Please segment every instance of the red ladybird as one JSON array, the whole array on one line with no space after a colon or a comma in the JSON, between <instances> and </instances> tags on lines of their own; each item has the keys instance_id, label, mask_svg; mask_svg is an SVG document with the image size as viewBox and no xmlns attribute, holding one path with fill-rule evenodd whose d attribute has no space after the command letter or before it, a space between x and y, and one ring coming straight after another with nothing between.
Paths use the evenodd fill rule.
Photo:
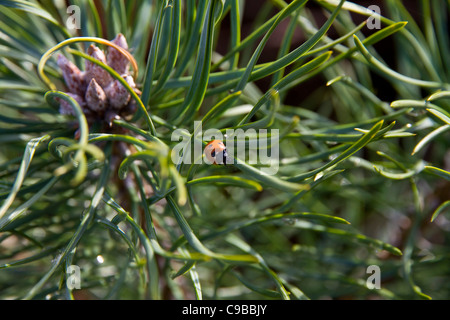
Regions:
<instances>
[{"instance_id":1,"label":"red ladybird","mask_svg":"<svg viewBox=\"0 0 450 320\"><path fill-rule=\"evenodd\" d=\"M227 156L227 151L226 147L222 141L220 140L213 140L207 144L204 150L205 155L209 162L213 164L226 164Z\"/></svg>"}]
</instances>

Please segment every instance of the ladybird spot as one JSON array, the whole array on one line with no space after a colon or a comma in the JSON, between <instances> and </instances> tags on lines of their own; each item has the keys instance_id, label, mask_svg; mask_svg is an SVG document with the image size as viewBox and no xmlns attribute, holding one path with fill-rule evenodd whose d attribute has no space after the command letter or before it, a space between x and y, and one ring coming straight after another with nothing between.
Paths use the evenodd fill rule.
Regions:
<instances>
[{"instance_id":1,"label":"ladybird spot","mask_svg":"<svg viewBox=\"0 0 450 320\"><path fill-rule=\"evenodd\" d=\"M224 150L223 155L223 164L227 164L227 161L228 155L226 151L227 150Z\"/></svg>"}]
</instances>

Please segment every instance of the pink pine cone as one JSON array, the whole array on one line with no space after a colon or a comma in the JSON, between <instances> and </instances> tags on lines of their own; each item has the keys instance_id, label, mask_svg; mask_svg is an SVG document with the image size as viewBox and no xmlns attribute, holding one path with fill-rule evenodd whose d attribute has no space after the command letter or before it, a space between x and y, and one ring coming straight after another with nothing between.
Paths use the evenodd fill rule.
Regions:
<instances>
[{"instance_id":1,"label":"pink pine cone","mask_svg":"<svg viewBox=\"0 0 450 320\"><path fill-rule=\"evenodd\" d=\"M135 99L131 99L130 93L122 83L109 74L110 73L95 63L88 60L85 61L85 71L83 72L65 57L61 55L58 58L58 65L62 71L64 79L68 88L68 94L78 102L86 116L87 120L91 123L96 119L112 125L112 120L118 117L135 113L137 108ZM90 45L87 51L87 54L112 68L122 76L135 93L141 94L135 83L133 78L129 73L129 62L128 58L116 49L112 47L108 47L106 56L101 49L94 45ZM122 34L118 34L111 42L128 51L128 45L126 39ZM66 115L75 115L72 108L66 101L60 100L60 113Z\"/></svg>"}]
</instances>

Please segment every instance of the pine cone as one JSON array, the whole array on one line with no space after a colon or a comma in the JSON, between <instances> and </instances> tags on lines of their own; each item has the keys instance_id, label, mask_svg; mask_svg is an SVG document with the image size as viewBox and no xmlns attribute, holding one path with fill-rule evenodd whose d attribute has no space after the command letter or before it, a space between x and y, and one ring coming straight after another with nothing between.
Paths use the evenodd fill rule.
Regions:
<instances>
[{"instance_id":1,"label":"pine cone","mask_svg":"<svg viewBox=\"0 0 450 320\"><path fill-rule=\"evenodd\" d=\"M107 71L98 65L88 60L85 61L85 71L83 72L75 65L62 55L59 55L57 63L61 70L68 90L68 94L72 97L79 103L83 110L89 123L99 119L109 125L113 115L128 114L136 111L136 105L129 92L118 80L113 78ZM98 47L91 45L87 51L90 56L108 65L121 75L131 88L138 94L140 94L132 77L129 73L129 63L128 58L116 49L108 46L107 55ZM123 34L119 34L111 41L123 49L128 50L128 44ZM66 115L74 115L72 108L67 102L60 100L60 113Z\"/></svg>"}]
</instances>

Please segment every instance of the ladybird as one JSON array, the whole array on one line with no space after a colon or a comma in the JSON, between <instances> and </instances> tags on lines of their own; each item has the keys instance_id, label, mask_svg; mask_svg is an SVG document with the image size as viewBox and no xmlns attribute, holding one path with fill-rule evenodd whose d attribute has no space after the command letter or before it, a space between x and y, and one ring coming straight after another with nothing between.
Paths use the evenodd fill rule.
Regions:
<instances>
[{"instance_id":1,"label":"ladybird","mask_svg":"<svg viewBox=\"0 0 450 320\"><path fill-rule=\"evenodd\" d=\"M207 144L204 150L205 155L209 162L213 164L226 164L228 155L227 154L227 149L223 142L220 140L213 140Z\"/></svg>"}]
</instances>

